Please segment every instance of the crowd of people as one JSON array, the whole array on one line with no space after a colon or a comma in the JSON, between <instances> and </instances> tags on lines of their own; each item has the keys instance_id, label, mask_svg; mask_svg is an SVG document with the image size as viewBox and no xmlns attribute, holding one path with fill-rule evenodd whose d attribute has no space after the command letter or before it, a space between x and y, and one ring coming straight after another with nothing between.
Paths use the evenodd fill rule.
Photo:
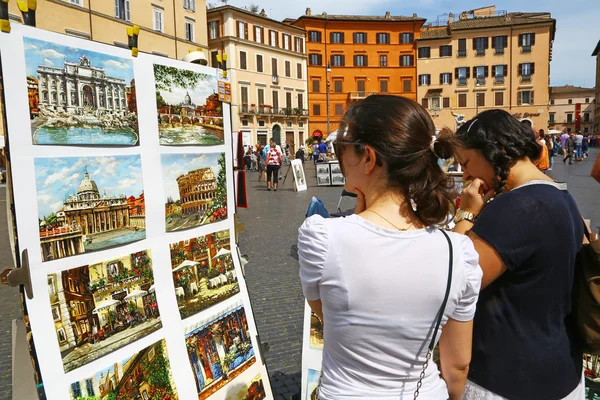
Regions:
<instances>
[{"instance_id":1,"label":"crowd of people","mask_svg":"<svg viewBox=\"0 0 600 400\"><path fill-rule=\"evenodd\" d=\"M349 107L343 118L335 146L345 177L345 189L358 197L353 216L326 219L318 215L308 217L298 231L298 247L302 288L311 310L324 322L324 343L322 373L316 393L320 400L341 399L559 400L583 400L585 396L581 343L571 315L575 260L584 242L584 224L576 203L564 183L556 182L546 174L553 156L560 155L567 161L583 161L588 147L597 145L597 138L566 132L563 138L536 132L501 109L482 112L454 132L447 132L435 138L435 125L426 110L418 103L400 96L374 95ZM456 210L456 195L449 177L438 165L438 160L453 158L461 163L465 185ZM439 344L441 372L431 358L434 344ZM453 232L445 231L450 218L454 223ZM546 157L545 166L540 167L540 158Z\"/></svg>"},{"instance_id":2,"label":"crowd of people","mask_svg":"<svg viewBox=\"0 0 600 400\"><path fill-rule=\"evenodd\" d=\"M536 164L541 171L552 171L554 164L554 157L562 157L564 164L568 160L571 165L575 162L583 162L589 155L589 148L600 146L600 137L594 134L589 135L586 131L582 134L578 129L575 133L569 127L561 135L553 134L546 134L542 128L536 133L537 143L546 146Z\"/></svg>"}]
</instances>

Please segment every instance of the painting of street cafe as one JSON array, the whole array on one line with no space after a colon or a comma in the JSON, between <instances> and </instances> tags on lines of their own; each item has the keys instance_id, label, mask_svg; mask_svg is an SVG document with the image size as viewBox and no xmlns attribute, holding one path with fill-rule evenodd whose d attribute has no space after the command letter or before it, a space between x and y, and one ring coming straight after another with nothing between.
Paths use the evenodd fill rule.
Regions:
<instances>
[{"instance_id":1,"label":"painting of street cafe","mask_svg":"<svg viewBox=\"0 0 600 400\"><path fill-rule=\"evenodd\" d=\"M159 400L179 400L173 379L167 352L166 340L160 340L136 353L110 365L98 371L95 375L87 376L70 384L70 400L130 400L134 399Z\"/></svg>"},{"instance_id":2,"label":"painting of street cafe","mask_svg":"<svg viewBox=\"0 0 600 400\"><path fill-rule=\"evenodd\" d=\"M232 381L255 362L255 355L248 327L248 322L243 307L240 305L222 314L218 318L197 323L186 335L186 342L189 359L195 378L199 399L204 400L215 393Z\"/></svg>"},{"instance_id":3,"label":"painting of street cafe","mask_svg":"<svg viewBox=\"0 0 600 400\"><path fill-rule=\"evenodd\" d=\"M99 358L161 328L161 322L154 289L154 281L150 251L141 251L129 255L48 275L48 288L52 313L65 373Z\"/></svg>"},{"instance_id":4,"label":"painting of street cafe","mask_svg":"<svg viewBox=\"0 0 600 400\"><path fill-rule=\"evenodd\" d=\"M170 248L172 272L180 315L184 319L235 295L240 291L230 248L230 230L225 230L199 237L171 244Z\"/></svg>"}]
</instances>

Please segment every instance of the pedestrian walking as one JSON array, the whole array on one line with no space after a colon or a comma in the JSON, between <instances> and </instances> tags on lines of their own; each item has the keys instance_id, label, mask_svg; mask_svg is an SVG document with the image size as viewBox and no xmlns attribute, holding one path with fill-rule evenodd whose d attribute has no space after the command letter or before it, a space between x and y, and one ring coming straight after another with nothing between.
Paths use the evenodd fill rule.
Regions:
<instances>
[{"instance_id":1,"label":"pedestrian walking","mask_svg":"<svg viewBox=\"0 0 600 400\"><path fill-rule=\"evenodd\" d=\"M575 152L576 156L575 157L576 161L581 161L583 160L582 149L583 139L583 135L581 135L580 131L577 131L573 138L575 145Z\"/></svg>"},{"instance_id":2,"label":"pedestrian walking","mask_svg":"<svg viewBox=\"0 0 600 400\"><path fill-rule=\"evenodd\" d=\"M540 129L537 135L536 142L540 148L540 154L539 158L535 161L535 165L537 166L539 170L546 174L549 167L549 155L548 150L544 136L544 130Z\"/></svg>"},{"instance_id":3,"label":"pedestrian walking","mask_svg":"<svg viewBox=\"0 0 600 400\"><path fill-rule=\"evenodd\" d=\"M582 144L582 156L583 158L587 158L589 155L589 138L587 134L586 133L583 137Z\"/></svg>"},{"instance_id":4,"label":"pedestrian walking","mask_svg":"<svg viewBox=\"0 0 600 400\"><path fill-rule=\"evenodd\" d=\"M319 144L317 140L314 140L312 147L313 151L313 154L314 164L316 164L319 158Z\"/></svg>"},{"instance_id":5,"label":"pedestrian walking","mask_svg":"<svg viewBox=\"0 0 600 400\"><path fill-rule=\"evenodd\" d=\"M271 190L272 185L275 192L278 188L279 170L282 164L282 160L283 158L281 152L273 139L271 138L270 147L267 154L266 164L267 168L267 190Z\"/></svg>"},{"instance_id":6,"label":"pedestrian walking","mask_svg":"<svg viewBox=\"0 0 600 400\"><path fill-rule=\"evenodd\" d=\"M560 136L561 146L563 150L563 157L565 157L567 156L566 147L566 143L570 135L571 131L571 129L569 128Z\"/></svg>"},{"instance_id":7,"label":"pedestrian walking","mask_svg":"<svg viewBox=\"0 0 600 400\"><path fill-rule=\"evenodd\" d=\"M566 143L564 147L565 153L565 158L563 159L563 163L565 163L567 159L569 160L569 164L573 165L573 160L572 160L575 150L575 143L573 139L574 134L571 131L566 141Z\"/></svg>"},{"instance_id":8,"label":"pedestrian walking","mask_svg":"<svg viewBox=\"0 0 600 400\"><path fill-rule=\"evenodd\" d=\"M345 178L345 189L358 195L355 214L345 218L325 219L318 215L308 218L299 230L298 243L301 282L304 294L313 312L321 318L326 328L319 399L405 400L417 398L460 400L462 395L470 358L472 322L482 274L470 238L450 232L448 236L434 226L445 221L455 198L447 176L438 165L437 159L452 154L451 140L440 140L432 145L435 127L430 116L420 104L401 96L373 95L350 107L343 116L341 132L347 132L337 137L335 145ZM440 315L443 327L439 341L442 368L441 376L435 363L428 361L428 344L440 332L432 326ZM440 307L447 295L447 307ZM449 262L453 271L449 277Z\"/></svg>"},{"instance_id":9,"label":"pedestrian walking","mask_svg":"<svg viewBox=\"0 0 600 400\"><path fill-rule=\"evenodd\" d=\"M576 257L583 243L583 225L577 205L564 184L557 183L537 169L531 160L536 160L541 154L534 135L506 111L492 110L481 113L457 130L456 137L458 144L457 156L463 167L464 181L473 181L461 193L461 211L455 230L471 238L480 257L479 262L484 274L474 323L472 360L469 367L469 375L463 400L481 399L498 400L514 399L583 400L585 388L582 371L582 352L577 343L575 328L569 321L572 308L571 299Z\"/></svg>"},{"instance_id":10,"label":"pedestrian walking","mask_svg":"<svg viewBox=\"0 0 600 400\"><path fill-rule=\"evenodd\" d=\"M261 182L264 176L264 175L266 168L266 156L263 151L263 150L262 146L260 148L257 155L258 161L258 182Z\"/></svg>"},{"instance_id":11,"label":"pedestrian walking","mask_svg":"<svg viewBox=\"0 0 600 400\"><path fill-rule=\"evenodd\" d=\"M548 147L548 151L549 165L548 171L552 171L554 164L555 146L554 148L555 139L553 135L547 135L546 140L546 146Z\"/></svg>"},{"instance_id":12,"label":"pedestrian walking","mask_svg":"<svg viewBox=\"0 0 600 400\"><path fill-rule=\"evenodd\" d=\"M300 159L303 165L305 161L305 155L303 146L300 146L299 150L297 151L295 155L295 159Z\"/></svg>"}]
</instances>

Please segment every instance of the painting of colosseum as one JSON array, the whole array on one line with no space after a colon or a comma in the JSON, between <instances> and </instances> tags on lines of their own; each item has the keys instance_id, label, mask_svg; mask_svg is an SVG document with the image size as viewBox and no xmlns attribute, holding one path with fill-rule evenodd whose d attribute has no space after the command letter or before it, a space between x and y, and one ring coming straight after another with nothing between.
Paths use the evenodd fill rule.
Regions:
<instances>
[{"instance_id":1,"label":"painting of colosseum","mask_svg":"<svg viewBox=\"0 0 600 400\"><path fill-rule=\"evenodd\" d=\"M180 315L184 319L235 295L240 291L232 257L230 243L230 230L224 230L203 236L171 244L170 249L172 272Z\"/></svg>"},{"instance_id":2,"label":"painting of colosseum","mask_svg":"<svg viewBox=\"0 0 600 400\"><path fill-rule=\"evenodd\" d=\"M40 245L43 261L49 261L78 254L101 250L144 239L146 235L145 222L145 204L139 155L116 156L39 158L34 159L36 180Z\"/></svg>"},{"instance_id":3,"label":"painting of colosseum","mask_svg":"<svg viewBox=\"0 0 600 400\"><path fill-rule=\"evenodd\" d=\"M36 39L24 37L28 97L33 144L42 145L113 145L118 146L139 145L139 138L136 93L132 60L130 60L92 51L67 46Z\"/></svg>"},{"instance_id":4,"label":"painting of colosseum","mask_svg":"<svg viewBox=\"0 0 600 400\"><path fill-rule=\"evenodd\" d=\"M159 142L163 145L218 145L224 143L223 117L222 103L219 99L217 91L217 80L215 74L209 74L157 64L154 64L154 71L156 90L157 114L159 129Z\"/></svg>"},{"instance_id":5,"label":"painting of colosseum","mask_svg":"<svg viewBox=\"0 0 600 400\"><path fill-rule=\"evenodd\" d=\"M187 229L227 219L227 189L225 159L225 153L207 153L203 154L190 153L186 154L161 154L165 199L166 232L170 232Z\"/></svg>"}]
</instances>

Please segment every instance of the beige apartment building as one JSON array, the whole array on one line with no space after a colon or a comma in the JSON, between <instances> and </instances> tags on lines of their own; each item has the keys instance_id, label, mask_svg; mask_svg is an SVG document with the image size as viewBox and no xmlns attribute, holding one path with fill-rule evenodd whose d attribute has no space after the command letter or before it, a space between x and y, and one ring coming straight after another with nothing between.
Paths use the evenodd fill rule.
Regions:
<instances>
[{"instance_id":1,"label":"beige apartment building","mask_svg":"<svg viewBox=\"0 0 600 400\"><path fill-rule=\"evenodd\" d=\"M140 51L181 60L190 51L201 47L208 57L206 22L206 0L37 0L36 27L56 32L127 48L128 39L126 28L135 24L140 26L140 30L138 46ZM23 22L16 1L9 1L10 19L14 22Z\"/></svg>"},{"instance_id":2,"label":"beige apartment building","mask_svg":"<svg viewBox=\"0 0 600 400\"><path fill-rule=\"evenodd\" d=\"M595 92L595 100L594 104L595 106L593 122L594 121L593 133L600 134L600 39L591 56L596 56L596 69Z\"/></svg>"},{"instance_id":3,"label":"beige apartment building","mask_svg":"<svg viewBox=\"0 0 600 400\"><path fill-rule=\"evenodd\" d=\"M308 138L309 132L308 122L307 75L305 49L305 30L268 18L263 10L257 14L232 6L223 6L207 10L208 32L208 40L211 56L211 65L216 66L216 56L223 53L227 55L227 67L232 84L232 131L243 131L244 145L266 144L271 136L281 145L289 144L293 153Z\"/></svg>"},{"instance_id":4,"label":"beige apartment building","mask_svg":"<svg viewBox=\"0 0 600 400\"><path fill-rule=\"evenodd\" d=\"M451 13L447 24L431 24L423 27L417 43L417 93L419 101L430 113L438 130L445 128L455 129L457 119L469 120L484 110L499 108L507 111L520 120L526 120L536 129L547 129L548 113L548 87L550 62L555 31L555 21L548 12L530 13L497 11L494 6L459 13L457 20Z\"/></svg>"},{"instance_id":5,"label":"beige apartment building","mask_svg":"<svg viewBox=\"0 0 600 400\"><path fill-rule=\"evenodd\" d=\"M549 87L549 114L548 125L550 129L561 131L566 131L569 129L574 132L579 131L583 133L592 133L595 113L594 107L596 106L595 97L595 88L586 88L567 85L563 86Z\"/></svg>"}]
</instances>

